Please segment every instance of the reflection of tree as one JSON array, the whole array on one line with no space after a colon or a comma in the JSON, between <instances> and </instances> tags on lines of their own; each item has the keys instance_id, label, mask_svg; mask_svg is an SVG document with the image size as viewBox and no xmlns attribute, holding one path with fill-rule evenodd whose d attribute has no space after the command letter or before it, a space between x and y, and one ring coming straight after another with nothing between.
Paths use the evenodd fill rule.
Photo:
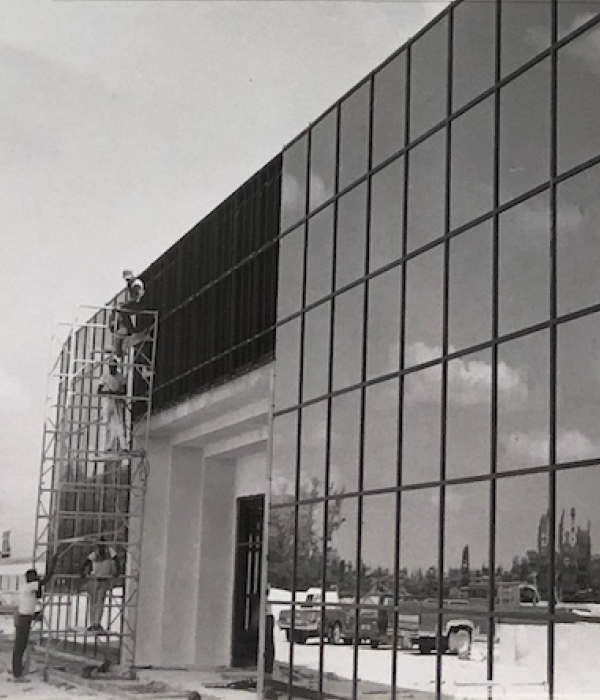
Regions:
<instances>
[{"instance_id":1,"label":"reflection of tree","mask_svg":"<svg viewBox=\"0 0 600 700\"><path fill-rule=\"evenodd\" d=\"M298 508L296 576L296 590L303 590L321 584L323 572L323 557L326 556L326 582L328 587L337 589L341 596L355 596L358 573L355 562L342 557L335 544L336 535L347 521L343 515L344 489L330 485L326 510L327 514L325 533L323 537L323 503L317 500L321 492L319 479L314 478L300 488L300 504ZM291 588L294 554L295 509L291 507L271 508L269 527L269 581L272 587ZM363 593L379 591L392 592L394 585L394 575L388 568L363 564L360 570L360 586ZM288 503L293 503L293 496L288 496Z\"/></svg>"},{"instance_id":2,"label":"reflection of tree","mask_svg":"<svg viewBox=\"0 0 600 700\"><path fill-rule=\"evenodd\" d=\"M320 492L320 481L315 477L307 484L301 485L299 499L302 503L298 509L297 540L296 590L302 590L321 583L323 569L323 541L321 515L323 506L322 502L315 502ZM284 508L273 508L270 513L269 530L269 581L272 586L286 588L291 586L294 556L295 508L290 507ZM343 501L343 489L337 490L332 484L329 495L334 497L328 502L326 531L329 551L328 566L332 565L334 576L329 582L338 584L345 579L348 566L331 547L330 542L345 521L341 513ZM293 501L293 497L289 496L289 501Z\"/></svg>"}]
</instances>

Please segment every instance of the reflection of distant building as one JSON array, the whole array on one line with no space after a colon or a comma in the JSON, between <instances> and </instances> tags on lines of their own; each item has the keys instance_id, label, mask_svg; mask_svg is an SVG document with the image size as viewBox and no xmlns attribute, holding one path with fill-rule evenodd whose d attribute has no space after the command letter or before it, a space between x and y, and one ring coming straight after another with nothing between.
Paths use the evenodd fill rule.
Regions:
<instances>
[{"instance_id":1,"label":"reflection of distant building","mask_svg":"<svg viewBox=\"0 0 600 700\"><path fill-rule=\"evenodd\" d=\"M576 509L571 507L569 521L565 523L565 509L561 513L557 536L557 583L561 600L568 601L580 592L585 592L591 588L591 526L589 519L585 528L576 524Z\"/></svg>"}]
</instances>

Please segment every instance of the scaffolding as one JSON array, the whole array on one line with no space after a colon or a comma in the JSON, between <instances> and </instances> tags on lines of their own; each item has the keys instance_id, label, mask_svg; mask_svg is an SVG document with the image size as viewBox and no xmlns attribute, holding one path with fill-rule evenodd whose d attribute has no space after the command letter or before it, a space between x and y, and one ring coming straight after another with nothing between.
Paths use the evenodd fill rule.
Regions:
<instances>
[{"instance_id":1,"label":"scaffolding","mask_svg":"<svg viewBox=\"0 0 600 700\"><path fill-rule=\"evenodd\" d=\"M157 334L157 313L152 311L127 312L135 327L135 334L119 339L114 325L119 313L124 313L125 291L110 307L81 306L78 310L67 339L60 347L49 373L35 528L34 565L40 571L48 568L53 557L57 558L54 572L42 600L40 642L44 646L47 666L51 655L61 653L131 667L134 662L144 503L148 469L147 448ZM99 544L114 563L110 580L102 579L103 592L99 592L100 579L83 575L91 553L96 552Z\"/></svg>"}]
</instances>

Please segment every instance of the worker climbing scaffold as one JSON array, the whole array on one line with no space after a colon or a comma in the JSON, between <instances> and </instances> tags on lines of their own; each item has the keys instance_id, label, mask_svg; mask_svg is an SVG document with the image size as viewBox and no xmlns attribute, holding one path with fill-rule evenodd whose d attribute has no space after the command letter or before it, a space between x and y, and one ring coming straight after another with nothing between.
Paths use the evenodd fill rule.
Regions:
<instances>
[{"instance_id":1,"label":"worker climbing scaffold","mask_svg":"<svg viewBox=\"0 0 600 700\"><path fill-rule=\"evenodd\" d=\"M157 313L142 303L145 284L130 271L122 273L127 287L106 307L81 306L78 315L85 315L86 321L74 321L67 339L58 349L50 376L38 495L34 563L42 564L56 555L57 567L43 599L41 643L45 646L47 662L55 651L131 666L134 657L137 598L139 580L143 508L148 467L147 446L157 334Z\"/></svg>"}]
</instances>

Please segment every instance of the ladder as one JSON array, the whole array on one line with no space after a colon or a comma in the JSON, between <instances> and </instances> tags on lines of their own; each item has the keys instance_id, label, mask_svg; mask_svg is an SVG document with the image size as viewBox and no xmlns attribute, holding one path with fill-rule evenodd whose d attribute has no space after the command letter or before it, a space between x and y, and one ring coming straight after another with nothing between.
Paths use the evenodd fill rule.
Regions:
<instances>
[{"instance_id":1,"label":"ladder","mask_svg":"<svg viewBox=\"0 0 600 700\"><path fill-rule=\"evenodd\" d=\"M116 356L113 319L125 296L125 291L108 307L79 306L66 341L60 345L49 372L36 516L33 564L41 573L54 555L58 556L54 574L42 598L40 642L45 652L45 666L49 665L51 655L67 655L131 667L135 657L136 623L145 493L149 467L147 453L157 335L157 311L135 311L136 335ZM83 565L98 544L104 546L116 563L116 577L102 583L103 591L99 592L97 579L82 580ZM101 609L100 625L91 630L91 616L96 618ZM117 394L106 388L116 381L121 387Z\"/></svg>"}]
</instances>

